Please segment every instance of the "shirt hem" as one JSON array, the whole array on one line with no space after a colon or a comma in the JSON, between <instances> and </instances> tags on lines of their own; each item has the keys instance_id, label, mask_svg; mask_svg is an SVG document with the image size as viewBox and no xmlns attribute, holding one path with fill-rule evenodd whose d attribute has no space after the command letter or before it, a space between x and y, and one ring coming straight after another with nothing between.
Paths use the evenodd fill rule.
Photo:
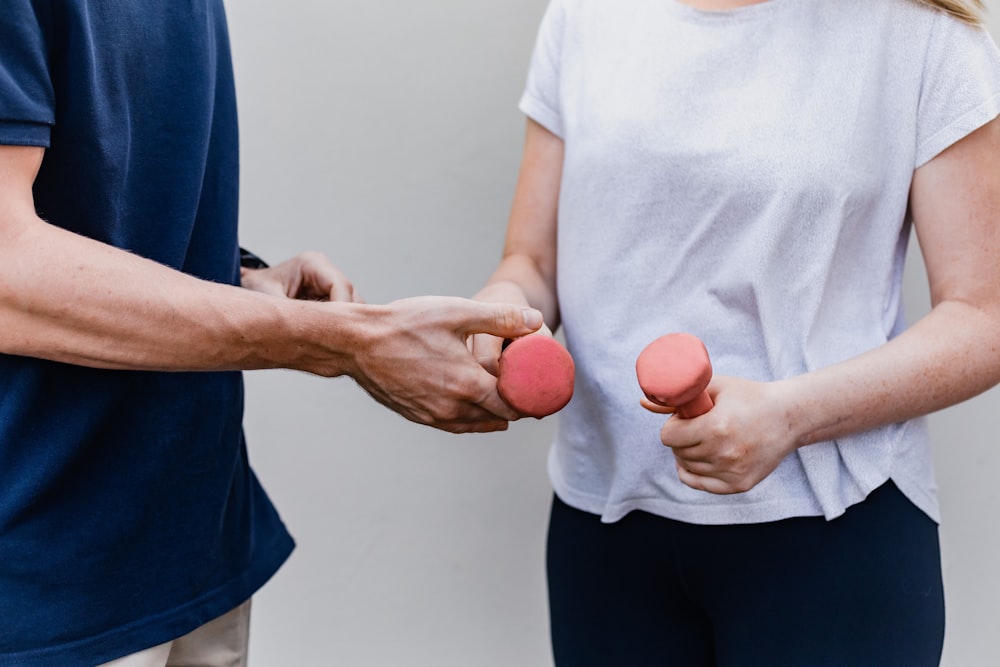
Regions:
<instances>
[{"instance_id":1,"label":"shirt hem","mask_svg":"<svg viewBox=\"0 0 1000 667\"><path fill-rule=\"evenodd\" d=\"M926 490L913 480L894 476L890 476L891 481L893 481L906 498L939 526L941 522L940 507L935 492Z\"/></svg>"},{"instance_id":2,"label":"shirt hem","mask_svg":"<svg viewBox=\"0 0 1000 667\"><path fill-rule=\"evenodd\" d=\"M530 118L561 139L563 138L563 127L561 119L558 113L553 110L546 104L529 92L525 92L519 103L519 109Z\"/></svg>"},{"instance_id":3,"label":"shirt hem","mask_svg":"<svg viewBox=\"0 0 1000 667\"><path fill-rule=\"evenodd\" d=\"M257 560L264 562L252 565L247 571L194 600L168 612L121 627L98 636L61 645L0 656L0 666L19 667L64 667L68 664L101 664L178 638L233 609L248 599L268 581L286 561L295 546L294 539L285 531Z\"/></svg>"},{"instance_id":4,"label":"shirt hem","mask_svg":"<svg viewBox=\"0 0 1000 667\"><path fill-rule=\"evenodd\" d=\"M936 523L940 524L940 515L937 503L932 493L928 493L906 478L888 476L859 497L843 504L836 512L829 514L823 511L813 498L783 498L779 500L749 504L704 506L681 503L660 497L636 497L612 503L606 498L575 489L563 479L552 465L549 477L554 492L559 499L571 507L600 517L602 523L614 523L625 517L629 512L638 510L680 522L698 525L735 525L769 523L792 518L822 516L828 521L832 521L845 513L848 508L864 501L872 491L891 480L897 486L907 499Z\"/></svg>"}]
</instances>

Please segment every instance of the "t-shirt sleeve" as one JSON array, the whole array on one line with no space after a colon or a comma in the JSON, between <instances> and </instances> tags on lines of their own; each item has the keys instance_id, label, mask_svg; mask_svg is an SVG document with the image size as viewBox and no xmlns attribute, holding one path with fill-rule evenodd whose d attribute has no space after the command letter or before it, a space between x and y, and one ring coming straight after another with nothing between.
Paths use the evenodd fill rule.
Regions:
<instances>
[{"instance_id":1,"label":"t-shirt sleeve","mask_svg":"<svg viewBox=\"0 0 1000 667\"><path fill-rule=\"evenodd\" d=\"M921 95L918 110L917 129L916 168L924 164L953 144L1000 115L1000 52L985 28L972 26L940 13L928 44Z\"/></svg>"},{"instance_id":2,"label":"t-shirt sleeve","mask_svg":"<svg viewBox=\"0 0 1000 667\"><path fill-rule=\"evenodd\" d=\"M54 122L54 95L50 72L46 30L48 26L47 4L33 0L5 0L3 4L3 16L0 20L0 144L13 145L49 146L51 126Z\"/></svg>"},{"instance_id":3,"label":"t-shirt sleeve","mask_svg":"<svg viewBox=\"0 0 1000 667\"><path fill-rule=\"evenodd\" d=\"M531 60L525 89L519 104L520 110L554 134L563 138L563 124L560 100L560 72L562 45L565 20L565 9L562 0L550 0L540 26Z\"/></svg>"}]
</instances>

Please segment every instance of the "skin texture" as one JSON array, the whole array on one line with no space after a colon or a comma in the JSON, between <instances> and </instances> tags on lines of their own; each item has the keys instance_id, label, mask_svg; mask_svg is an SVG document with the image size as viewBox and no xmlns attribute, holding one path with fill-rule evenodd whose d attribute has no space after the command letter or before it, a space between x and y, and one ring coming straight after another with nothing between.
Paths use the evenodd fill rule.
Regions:
<instances>
[{"instance_id":1,"label":"skin texture","mask_svg":"<svg viewBox=\"0 0 1000 667\"><path fill-rule=\"evenodd\" d=\"M759 483L798 447L840 437L934 412L975 396L1000 382L1000 352L996 343L1000 321L1000 120L993 121L941 153L914 173L910 201L915 230L927 270L932 310L894 340L862 355L811 373L775 382L757 382L734 377L714 376L707 390L716 406L704 415L690 419L668 419L660 431L663 444L673 450L680 479L693 488L721 494L744 492ZM478 297L535 305L554 329L559 322L555 288L556 210L563 151L560 139L529 119L522 166L501 263ZM489 344L476 342L478 354L488 361Z\"/></svg>"},{"instance_id":2,"label":"skin texture","mask_svg":"<svg viewBox=\"0 0 1000 667\"><path fill-rule=\"evenodd\" d=\"M515 303L533 306L542 312L545 323L536 335L552 336L552 331L558 328L560 322L556 294L556 214L562 169L563 142L533 121L529 120L520 170L511 211L501 262L486 284L473 298L481 301ZM480 335L473 338L473 351L477 359L489 372L496 374L503 341L492 336Z\"/></svg>"},{"instance_id":3,"label":"skin texture","mask_svg":"<svg viewBox=\"0 0 1000 667\"><path fill-rule=\"evenodd\" d=\"M377 401L410 420L452 432L504 430L518 415L503 402L496 391L496 379L469 354L468 339L477 333L513 338L534 332L543 323L539 312L516 304L487 304L451 297L418 297L381 305L363 304L349 280L320 253L306 253L267 269L242 271L243 288L204 281L46 223L35 214L31 187L44 157L42 148L0 146L0 332L0 353L22 355L99 368L184 371L290 368L328 377L349 375Z\"/></svg>"}]
</instances>

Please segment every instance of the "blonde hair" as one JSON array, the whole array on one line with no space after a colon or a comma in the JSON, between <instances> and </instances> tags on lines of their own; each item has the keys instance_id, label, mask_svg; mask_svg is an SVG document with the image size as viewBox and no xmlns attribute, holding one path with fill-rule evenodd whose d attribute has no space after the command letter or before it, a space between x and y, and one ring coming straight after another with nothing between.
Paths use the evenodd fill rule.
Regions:
<instances>
[{"instance_id":1,"label":"blonde hair","mask_svg":"<svg viewBox=\"0 0 1000 667\"><path fill-rule=\"evenodd\" d=\"M981 12L986 10L982 0L916 0L922 4L936 8L954 16L959 19L968 23L977 25L982 22Z\"/></svg>"}]
</instances>

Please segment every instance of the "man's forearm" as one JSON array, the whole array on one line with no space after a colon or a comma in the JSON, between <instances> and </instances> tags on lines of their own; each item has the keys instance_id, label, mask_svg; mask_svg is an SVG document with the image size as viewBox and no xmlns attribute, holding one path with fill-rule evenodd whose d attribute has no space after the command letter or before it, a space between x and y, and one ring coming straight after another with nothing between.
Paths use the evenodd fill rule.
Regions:
<instances>
[{"instance_id":1,"label":"man's forearm","mask_svg":"<svg viewBox=\"0 0 1000 667\"><path fill-rule=\"evenodd\" d=\"M360 322L359 305L306 302L278 298L231 286L200 280L156 263L34 219L3 226L17 231L0 250L0 352L103 368L158 370L210 370L288 367L311 370L316 357L325 356L323 374L340 375L335 350L338 337L349 335L351 326ZM310 348L308 333L324 329L322 354Z\"/></svg>"},{"instance_id":2,"label":"man's forearm","mask_svg":"<svg viewBox=\"0 0 1000 667\"><path fill-rule=\"evenodd\" d=\"M506 339L526 335L542 326L541 313L517 304L484 303L455 297L414 297L383 305L360 304L351 282L325 260L308 253L254 275L252 282L265 292L204 281L42 221L36 214L32 186L44 156L41 148L0 146L0 353L33 357L99 368L176 371L243 370L282 367L326 376L349 375L377 400L408 419L453 432L499 431L518 415L503 402L496 390L496 378L483 369L468 351L467 340L479 332Z\"/></svg>"}]
</instances>

